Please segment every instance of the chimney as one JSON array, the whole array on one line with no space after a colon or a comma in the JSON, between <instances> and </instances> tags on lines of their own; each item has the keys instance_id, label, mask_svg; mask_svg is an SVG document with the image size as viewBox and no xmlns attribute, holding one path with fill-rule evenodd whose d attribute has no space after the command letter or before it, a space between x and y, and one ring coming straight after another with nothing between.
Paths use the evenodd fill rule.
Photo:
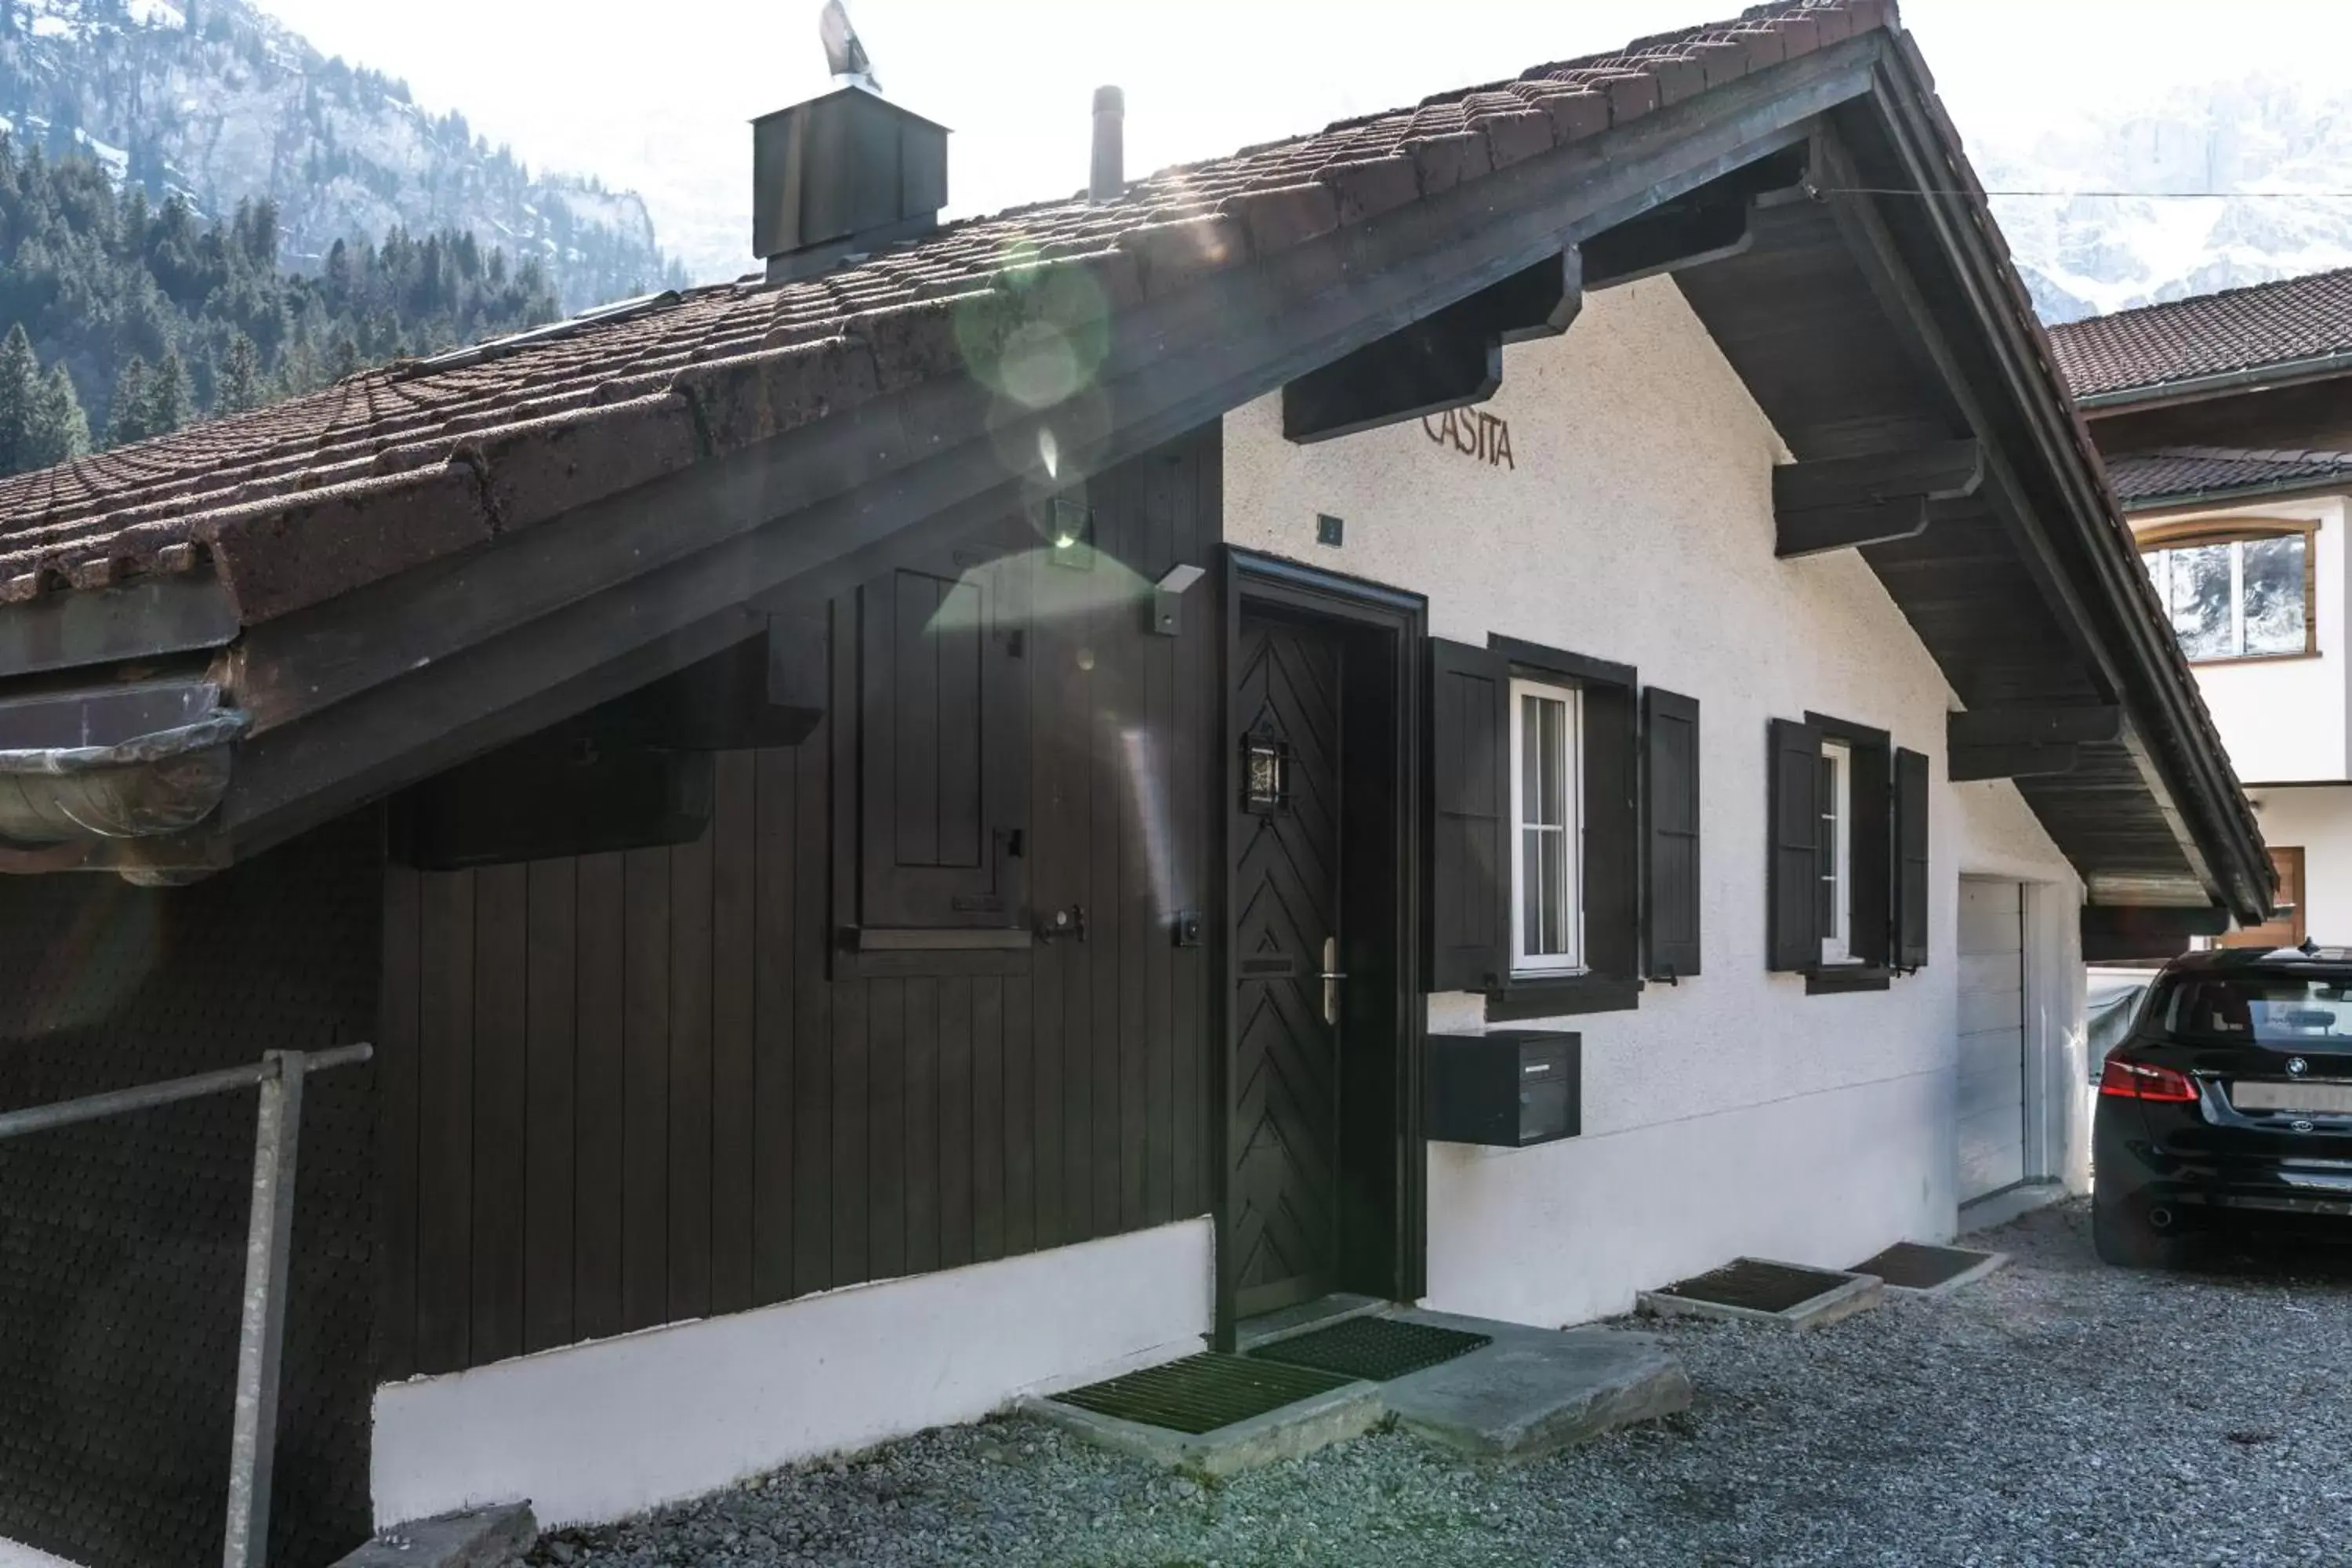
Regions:
<instances>
[{"instance_id":1,"label":"chimney","mask_svg":"<svg viewBox=\"0 0 2352 1568\"><path fill-rule=\"evenodd\" d=\"M1098 204L1116 200L1124 194L1123 151L1124 99L1122 89L1116 86L1098 87L1094 97L1092 156L1088 193L1090 201Z\"/></svg>"},{"instance_id":2,"label":"chimney","mask_svg":"<svg viewBox=\"0 0 2352 1568\"><path fill-rule=\"evenodd\" d=\"M827 5L821 29L838 85L830 92L754 121L754 253L766 263L769 281L787 281L828 270L848 257L925 235L938 226L938 214L947 201L947 128L896 106L875 88L871 64L835 4Z\"/></svg>"}]
</instances>

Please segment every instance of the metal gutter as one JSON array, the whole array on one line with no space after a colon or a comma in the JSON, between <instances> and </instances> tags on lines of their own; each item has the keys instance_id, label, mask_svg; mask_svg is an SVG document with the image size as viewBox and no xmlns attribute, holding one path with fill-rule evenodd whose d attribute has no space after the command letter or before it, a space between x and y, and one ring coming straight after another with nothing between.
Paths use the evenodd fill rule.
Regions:
<instances>
[{"instance_id":1,"label":"metal gutter","mask_svg":"<svg viewBox=\"0 0 2352 1568\"><path fill-rule=\"evenodd\" d=\"M2087 413L2192 402L2242 390L2267 390L2341 374L2352 374L2352 350L2320 356L2082 395L2074 398L2077 406Z\"/></svg>"},{"instance_id":2,"label":"metal gutter","mask_svg":"<svg viewBox=\"0 0 2352 1568\"><path fill-rule=\"evenodd\" d=\"M250 726L248 714L219 706L220 688L205 681L155 681L64 691L0 702L0 850L35 851L114 839L154 837L194 828L216 809L231 781L233 745ZM0 862L0 868L40 868L53 857L16 854Z\"/></svg>"}]
</instances>

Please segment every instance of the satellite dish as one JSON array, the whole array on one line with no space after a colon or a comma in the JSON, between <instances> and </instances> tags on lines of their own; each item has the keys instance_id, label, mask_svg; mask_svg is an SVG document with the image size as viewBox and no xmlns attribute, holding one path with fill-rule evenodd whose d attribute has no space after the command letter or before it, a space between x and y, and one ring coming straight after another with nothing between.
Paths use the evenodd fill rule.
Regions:
<instances>
[{"instance_id":1,"label":"satellite dish","mask_svg":"<svg viewBox=\"0 0 2352 1568\"><path fill-rule=\"evenodd\" d=\"M827 0L820 17L820 34L826 54L830 71L836 81L859 85L880 91L869 58L850 20L842 0Z\"/></svg>"}]
</instances>

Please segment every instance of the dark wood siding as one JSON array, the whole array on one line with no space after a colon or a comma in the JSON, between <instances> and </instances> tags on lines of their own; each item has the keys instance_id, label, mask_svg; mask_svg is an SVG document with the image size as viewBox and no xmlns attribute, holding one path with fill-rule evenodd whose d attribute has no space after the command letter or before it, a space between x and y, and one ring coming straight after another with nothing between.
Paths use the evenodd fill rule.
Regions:
<instances>
[{"instance_id":1,"label":"dark wood siding","mask_svg":"<svg viewBox=\"0 0 2352 1568\"><path fill-rule=\"evenodd\" d=\"M1221 800L1214 605L1196 590L1177 638L1151 633L1144 590L1173 563L1209 563L1221 515L1214 429L1093 481L1097 559L1091 572L1054 565L1015 519L993 542L1024 546L1005 564L1007 602L1026 605L1017 669L1029 740L1014 777L1028 800L1021 868L1027 918L1083 905L1087 938L1043 942L993 973L950 963L862 975L839 950L842 823L840 790L856 785L858 669L833 669L835 712L799 748L719 755L710 831L692 845L447 873L390 871L384 1008L393 1143L415 1160L388 1166L387 1375L446 1372L530 1350L897 1275L992 1259L1204 1214L1211 1201L1208 951L1175 945L1174 920L1208 897L1208 811ZM927 819L958 834L956 860L971 859L972 823L940 805Z\"/></svg>"}]
</instances>

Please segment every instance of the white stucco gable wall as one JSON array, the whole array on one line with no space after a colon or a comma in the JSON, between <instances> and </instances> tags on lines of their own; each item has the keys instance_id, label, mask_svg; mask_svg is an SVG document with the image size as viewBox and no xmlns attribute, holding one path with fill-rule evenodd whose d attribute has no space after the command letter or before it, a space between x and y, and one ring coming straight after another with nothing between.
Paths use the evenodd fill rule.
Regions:
<instances>
[{"instance_id":1,"label":"white stucco gable wall","mask_svg":"<svg viewBox=\"0 0 2352 1568\"><path fill-rule=\"evenodd\" d=\"M1278 395L1241 409L1225 422L1225 520L1230 542L1427 595L1433 635L1481 644L1494 632L1638 668L1642 680L1701 700L1704 973L1675 987L1651 986L1637 1011L1559 1022L1584 1035L1584 1135L1547 1148L1496 1152L1438 1145L1431 1152L1430 1291L1435 1305L1536 1322L1574 1321L1627 1309L1634 1291L1747 1254L1849 1265L1896 1238L1948 1236L1954 1217L1951 1108L1957 1010L1956 907L1962 871L2041 883L2067 919L2045 921L2047 942L2066 946L2081 896L2074 875L2010 784L1942 784L1947 683L1870 569L1852 552L1790 563L1775 560L1769 470L1785 448L1669 279L1594 294L1566 337L1508 348L1504 388L1483 411L1508 422L1511 464L1455 450L1435 420L1302 447L1282 440ZM1883 994L1808 997L1802 979L1765 970L1767 722L1810 710L1878 728L1932 759L1935 889L1929 967ZM1482 1028L1479 998L1441 995L1430 1003L1433 1032ZM1344 519L1343 547L1317 545L1317 517Z\"/></svg>"}]
</instances>

